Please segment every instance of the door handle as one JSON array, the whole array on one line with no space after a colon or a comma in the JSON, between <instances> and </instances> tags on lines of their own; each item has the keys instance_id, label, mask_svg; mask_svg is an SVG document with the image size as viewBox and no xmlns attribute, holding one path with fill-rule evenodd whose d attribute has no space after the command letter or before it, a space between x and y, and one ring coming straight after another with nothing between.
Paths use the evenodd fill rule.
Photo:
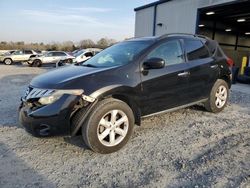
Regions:
<instances>
[{"instance_id":1,"label":"door handle","mask_svg":"<svg viewBox=\"0 0 250 188\"><path fill-rule=\"evenodd\" d=\"M217 68L219 66L217 65L211 65L210 67L213 69Z\"/></svg>"},{"instance_id":2,"label":"door handle","mask_svg":"<svg viewBox=\"0 0 250 188\"><path fill-rule=\"evenodd\" d=\"M180 73L177 75L180 77L186 77L190 75L190 72L185 72L187 71Z\"/></svg>"}]
</instances>

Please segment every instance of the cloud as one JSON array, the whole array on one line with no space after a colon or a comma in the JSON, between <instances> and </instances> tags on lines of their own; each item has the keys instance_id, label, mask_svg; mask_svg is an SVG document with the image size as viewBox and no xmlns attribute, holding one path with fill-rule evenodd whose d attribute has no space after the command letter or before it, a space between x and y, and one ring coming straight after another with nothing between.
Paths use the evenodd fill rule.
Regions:
<instances>
[{"instance_id":1,"label":"cloud","mask_svg":"<svg viewBox=\"0 0 250 188\"><path fill-rule=\"evenodd\" d=\"M66 10L79 11L81 11L87 13L104 13L114 11L114 9L103 8L91 7L73 7L71 8L66 8Z\"/></svg>"},{"instance_id":2,"label":"cloud","mask_svg":"<svg viewBox=\"0 0 250 188\"><path fill-rule=\"evenodd\" d=\"M92 16L83 15L66 11L61 11L63 10L57 11L55 10L51 11L31 10L23 10L22 9L21 14L27 16L31 19L36 21L37 22L42 22L64 25L72 25L70 26L76 25L74 26L81 25L85 25L99 27L115 27L114 25L110 24L106 24L100 21L96 18ZM105 11L100 9L99 11ZM94 10L94 9L92 10L93 12ZM97 9L95 10L96 12L97 10Z\"/></svg>"}]
</instances>

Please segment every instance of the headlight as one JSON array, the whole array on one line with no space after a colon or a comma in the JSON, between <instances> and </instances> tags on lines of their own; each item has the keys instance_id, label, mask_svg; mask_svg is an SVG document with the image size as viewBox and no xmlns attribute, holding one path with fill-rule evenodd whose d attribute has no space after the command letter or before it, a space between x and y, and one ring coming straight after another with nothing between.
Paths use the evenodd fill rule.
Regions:
<instances>
[{"instance_id":1,"label":"headlight","mask_svg":"<svg viewBox=\"0 0 250 188\"><path fill-rule=\"evenodd\" d=\"M43 105L47 105L53 103L59 99L59 98L65 94L74 95L78 96L83 94L83 90L81 89L77 89L73 90L56 90L48 95L46 96L41 97L38 101L39 103Z\"/></svg>"}]
</instances>

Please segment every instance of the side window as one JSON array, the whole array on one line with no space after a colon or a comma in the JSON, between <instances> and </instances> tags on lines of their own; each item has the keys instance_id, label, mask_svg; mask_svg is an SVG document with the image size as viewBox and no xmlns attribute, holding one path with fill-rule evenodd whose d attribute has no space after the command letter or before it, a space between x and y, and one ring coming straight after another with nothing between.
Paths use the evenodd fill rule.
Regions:
<instances>
[{"instance_id":1,"label":"side window","mask_svg":"<svg viewBox=\"0 0 250 188\"><path fill-rule=\"evenodd\" d=\"M21 51L17 51L12 54L16 55L22 55L24 53Z\"/></svg>"},{"instance_id":2,"label":"side window","mask_svg":"<svg viewBox=\"0 0 250 188\"><path fill-rule=\"evenodd\" d=\"M54 52L53 56L66 56L66 54L62 52Z\"/></svg>"},{"instance_id":3,"label":"side window","mask_svg":"<svg viewBox=\"0 0 250 188\"><path fill-rule=\"evenodd\" d=\"M48 52L46 55L46 57L52 57L53 56L53 52Z\"/></svg>"},{"instance_id":4,"label":"side window","mask_svg":"<svg viewBox=\"0 0 250 188\"><path fill-rule=\"evenodd\" d=\"M206 58L210 56L208 51L204 44L199 40L195 40L185 39L184 45L185 51L186 51L188 60L196 60Z\"/></svg>"},{"instance_id":5,"label":"side window","mask_svg":"<svg viewBox=\"0 0 250 188\"><path fill-rule=\"evenodd\" d=\"M183 63L184 61L184 57L182 48L179 40L173 40L164 43L157 47L148 55L147 59L154 58L160 58L164 60L166 64L166 65L170 65L174 64Z\"/></svg>"},{"instance_id":6,"label":"side window","mask_svg":"<svg viewBox=\"0 0 250 188\"><path fill-rule=\"evenodd\" d=\"M63 52L58 52L58 56L68 56Z\"/></svg>"},{"instance_id":7,"label":"side window","mask_svg":"<svg viewBox=\"0 0 250 188\"><path fill-rule=\"evenodd\" d=\"M53 57L57 56L57 53L55 52L51 52L51 56Z\"/></svg>"},{"instance_id":8,"label":"side window","mask_svg":"<svg viewBox=\"0 0 250 188\"><path fill-rule=\"evenodd\" d=\"M25 50L24 53L27 54L33 54L31 50Z\"/></svg>"},{"instance_id":9,"label":"side window","mask_svg":"<svg viewBox=\"0 0 250 188\"><path fill-rule=\"evenodd\" d=\"M91 52L87 52L86 54L85 52L85 57L93 57L93 54Z\"/></svg>"}]
</instances>

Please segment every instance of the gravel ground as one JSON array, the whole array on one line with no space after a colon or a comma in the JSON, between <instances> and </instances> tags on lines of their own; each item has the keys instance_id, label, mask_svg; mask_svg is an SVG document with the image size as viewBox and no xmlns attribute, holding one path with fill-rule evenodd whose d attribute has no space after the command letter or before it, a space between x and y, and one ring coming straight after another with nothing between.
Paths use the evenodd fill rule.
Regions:
<instances>
[{"instance_id":1,"label":"gravel ground","mask_svg":"<svg viewBox=\"0 0 250 188\"><path fill-rule=\"evenodd\" d=\"M98 154L86 149L80 136L72 138L51 138L41 139L32 137L21 128L17 120L17 109L22 91L29 82L35 75L46 72L49 68L32 68L25 66L10 66L0 65L0 164L0 188L11 187L96 187L250 187L250 95L236 90L232 91L229 105L223 112L216 114L206 112L202 106L196 106L142 120L142 126L136 128L133 136L129 143L121 150L115 153L107 155Z\"/></svg>"}]
</instances>

